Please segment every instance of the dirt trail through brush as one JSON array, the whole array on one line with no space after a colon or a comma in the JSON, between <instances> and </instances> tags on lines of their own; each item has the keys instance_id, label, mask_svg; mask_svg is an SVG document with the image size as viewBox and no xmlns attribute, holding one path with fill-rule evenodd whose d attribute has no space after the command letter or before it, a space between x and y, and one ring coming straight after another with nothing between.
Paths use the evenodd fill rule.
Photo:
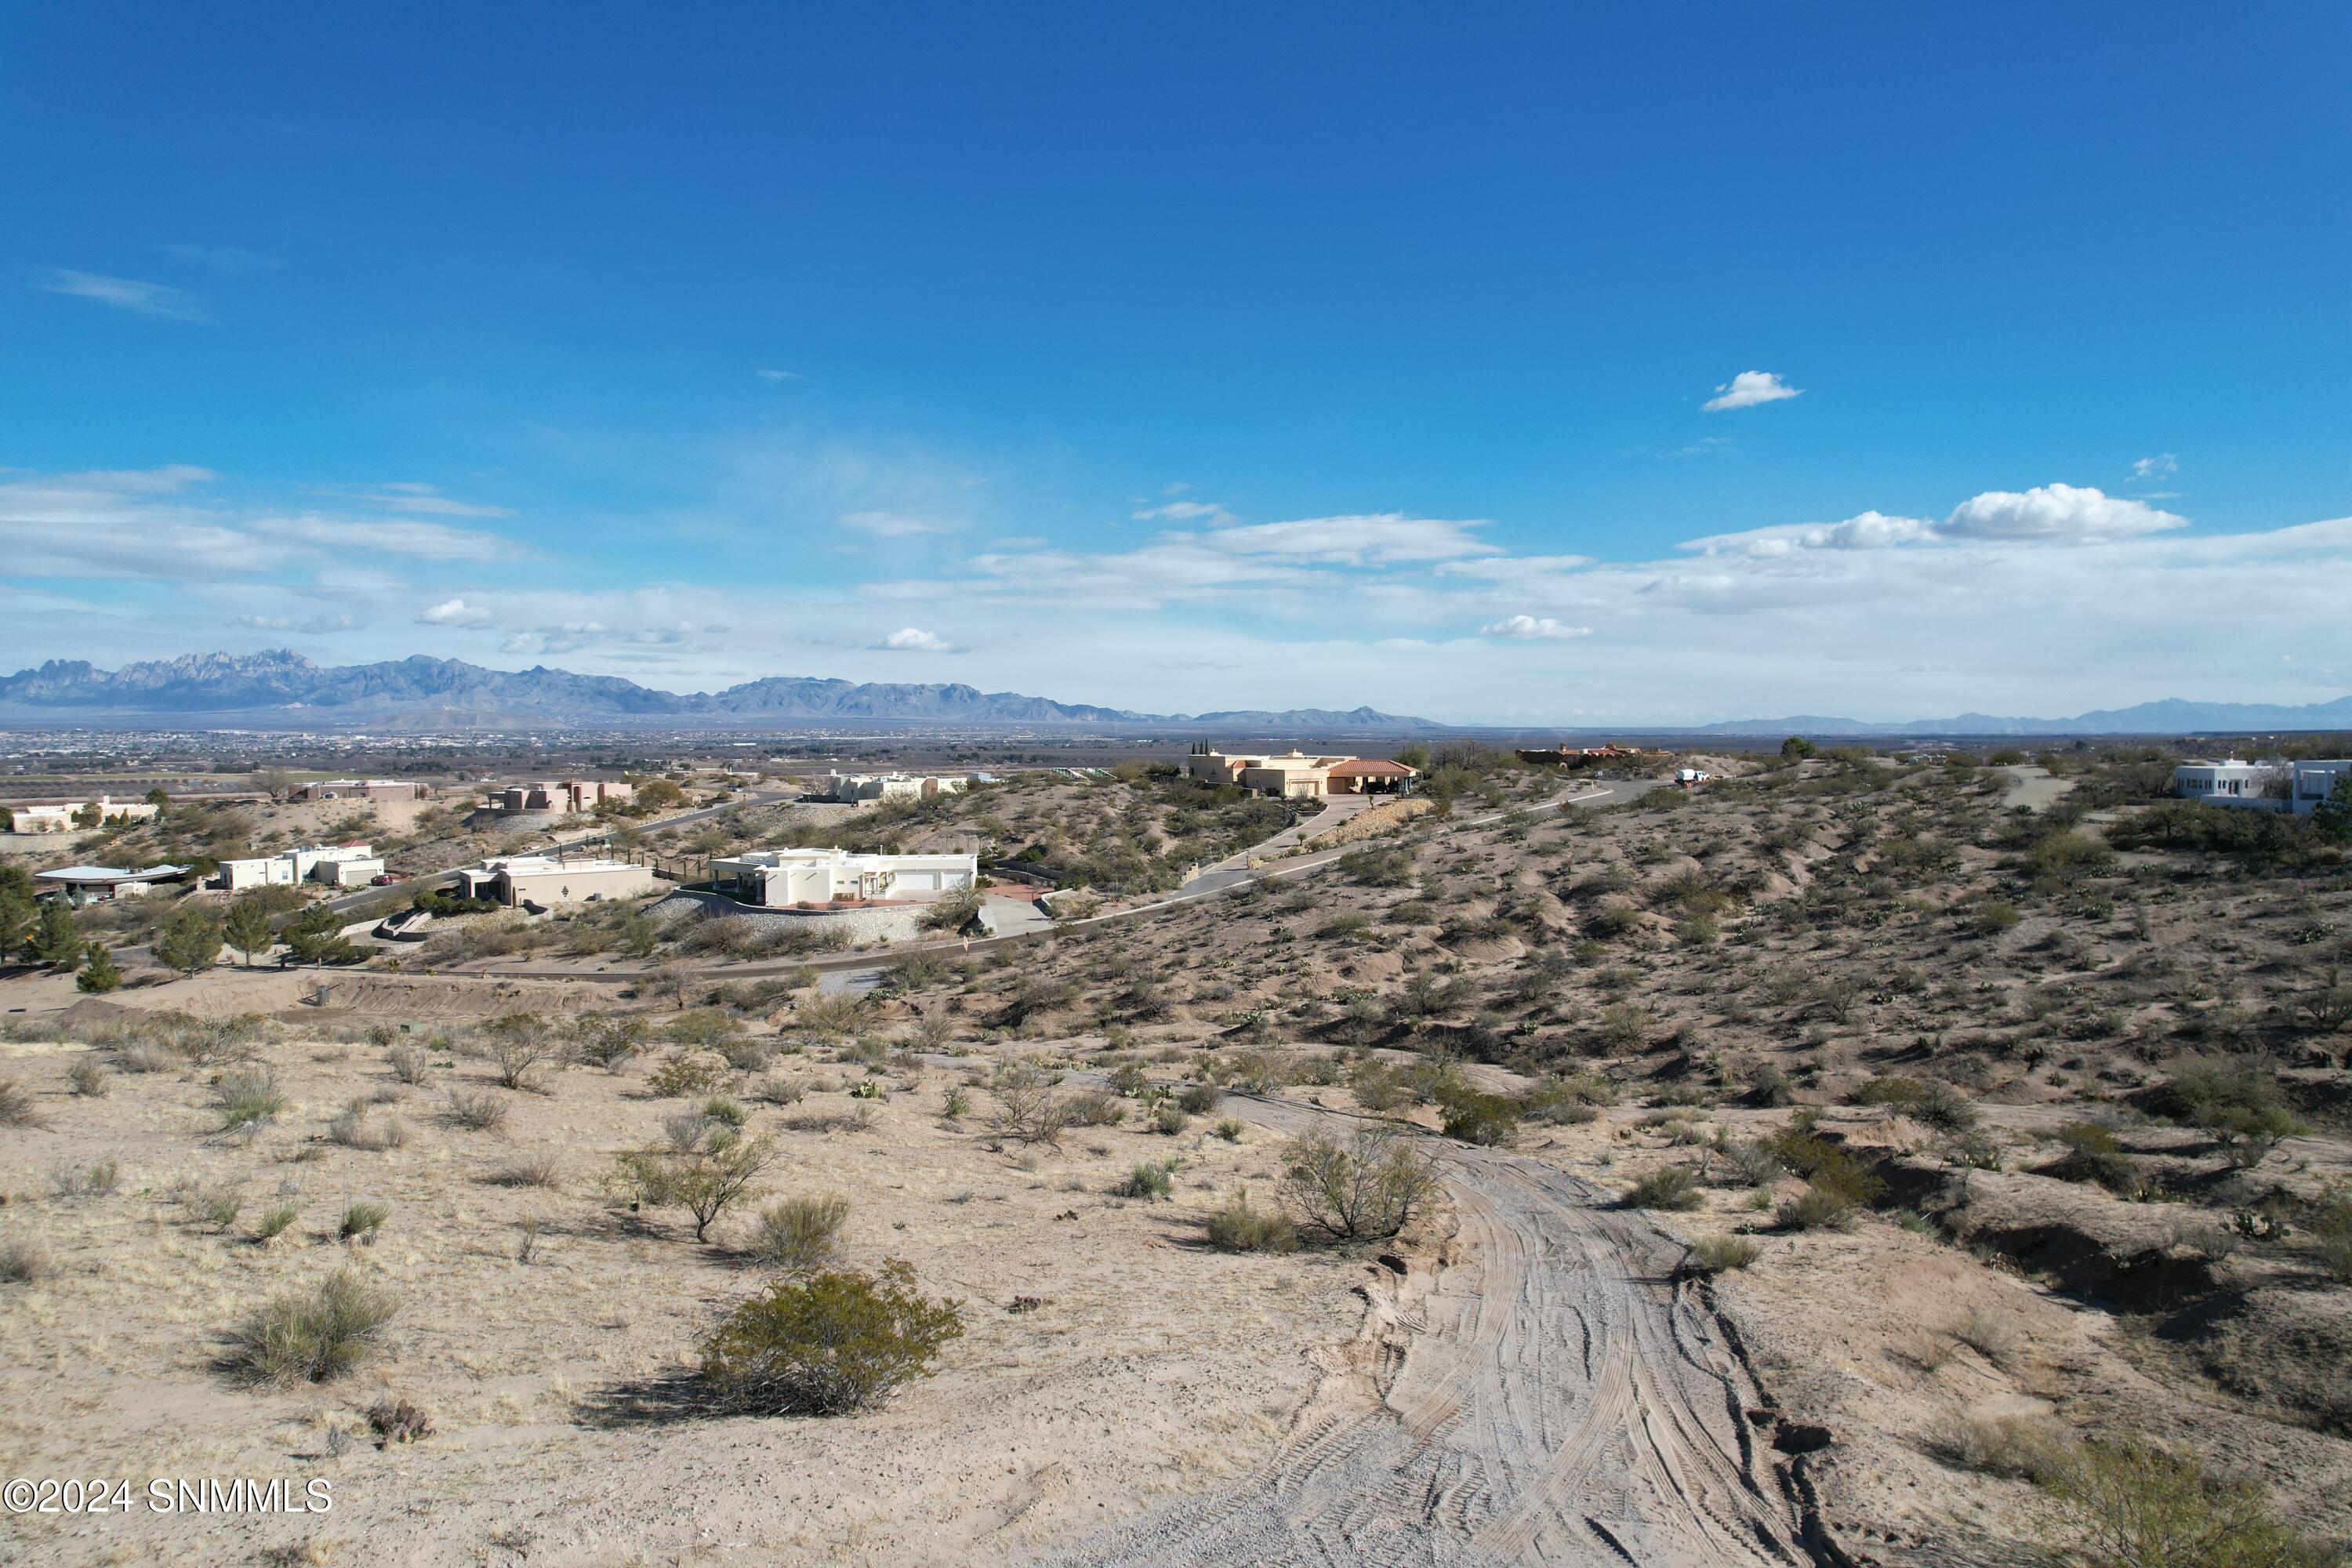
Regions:
<instances>
[{"instance_id":1,"label":"dirt trail through brush","mask_svg":"<svg viewBox=\"0 0 2352 1568\"><path fill-rule=\"evenodd\" d=\"M1460 1225L1444 1265L1374 1286L1363 1337L1342 1352L1279 1451L1251 1478L1219 1492L1171 1504L1053 1557L1055 1562L1128 1568L1182 1564L1640 1564L1643 1566L1810 1564L1799 1505L1746 1414L1760 1403L1728 1327L1674 1275L1682 1249L1587 1183L1547 1164L1498 1151L1449 1147L1446 1175ZM1255 1120L1297 1131L1318 1113L1270 1101L1250 1106Z\"/></svg>"}]
</instances>

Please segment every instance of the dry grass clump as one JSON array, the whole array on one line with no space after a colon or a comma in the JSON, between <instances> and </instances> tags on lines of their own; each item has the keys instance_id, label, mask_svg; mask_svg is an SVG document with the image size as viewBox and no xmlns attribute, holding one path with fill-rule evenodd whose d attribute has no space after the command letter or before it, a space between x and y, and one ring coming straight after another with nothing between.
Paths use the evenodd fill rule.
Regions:
<instances>
[{"instance_id":1,"label":"dry grass clump","mask_svg":"<svg viewBox=\"0 0 2352 1568\"><path fill-rule=\"evenodd\" d=\"M1760 1246L1750 1238L1738 1236L1720 1236L1703 1238L1692 1247L1690 1258L1692 1266L1708 1274L1716 1274L1745 1268L1755 1263L1760 1255Z\"/></svg>"},{"instance_id":2,"label":"dry grass clump","mask_svg":"<svg viewBox=\"0 0 2352 1568\"><path fill-rule=\"evenodd\" d=\"M83 1198L108 1195L116 1190L120 1177L119 1164L114 1160L102 1160L85 1165L61 1165L53 1170L52 1178L60 1195L70 1198Z\"/></svg>"},{"instance_id":3,"label":"dry grass clump","mask_svg":"<svg viewBox=\"0 0 2352 1568\"><path fill-rule=\"evenodd\" d=\"M313 1289L283 1294L246 1320L235 1331L232 1362L257 1381L324 1383L352 1369L367 1357L396 1311L396 1300L389 1291L370 1282L353 1269L343 1268L327 1277Z\"/></svg>"},{"instance_id":4,"label":"dry grass clump","mask_svg":"<svg viewBox=\"0 0 2352 1568\"><path fill-rule=\"evenodd\" d=\"M1694 1173L1687 1166L1663 1167L1640 1179L1627 1192L1624 1202L1631 1207L1664 1211L1688 1211L1700 1207L1704 1196Z\"/></svg>"},{"instance_id":5,"label":"dry grass clump","mask_svg":"<svg viewBox=\"0 0 2352 1568\"><path fill-rule=\"evenodd\" d=\"M407 1127L396 1117L388 1117L380 1122L369 1121L361 1110L354 1107L347 1110L329 1124L329 1139L338 1145L365 1152L383 1152L404 1146L409 1137Z\"/></svg>"},{"instance_id":6,"label":"dry grass clump","mask_svg":"<svg viewBox=\"0 0 2352 1568\"><path fill-rule=\"evenodd\" d=\"M1256 1209L1250 1205L1245 1190L1209 1215L1204 1223L1206 1237L1212 1246L1223 1251L1285 1254L1297 1250L1300 1244L1296 1222L1278 1211Z\"/></svg>"},{"instance_id":7,"label":"dry grass clump","mask_svg":"<svg viewBox=\"0 0 2352 1568\"><path fill-rule=\"evenodd\" d=\"M347 1207L341 1223L339 1236L344 1240L358 1239L372 1246L390 1213L389 1205L380 1202L369 1200L352 1204Z\"/></svg>"},{"instance_id":8,"label":"dry grass clump","mask_svg":"<svg viewBox=\"0 0 2352 1568\"><path fill-rule=\"evenodd\" d=\"M1160 1201L1172 1197L1172 1173L1177 1164L1174 1161L1147 1161L1135 1163L1127 1176L1112 1188L1114 1195L1148 1201Z\"/></svg>"},{"instance_id":9,"label":"dry grass clump","mask_svg":"<svg viewBox=\"0 0 2352 1568\"><path fill-rule=\"evenodd\" d=\"M394 1079L402 1084L415 1086L423 1084L429 1071L430 1058L424 1049L415 1045L404 1042L393 1047L387 1055L387 1064Z\"/></svg>"},{"instance_id":10,"label":"dry grass clump","mask_svg":"<svg viewBox=\"0 0 2352 1568\"><path fill-rule=\"evenodd\" d=\"M18 1239L0 1243L0 1284L33 1284L47 1277L54 1271L50 1255L37 1243L28 1240Z\"/></svg>"},{"instance_id":11,"label":"dry grass clump","mask_svg":"<svg viewBox=\"0 0 2352 1568\"><path fill-rule=\"evenodd\" d=\"M555 1189L561 1186L561 1161L551 1152L536 1152L523 1155L491 1173L487 1179L493 1184L506 1187Z\"/></svg>"},{"instance_id":12,"label":"dry grass clump","mask_svg":"<svg viewBox=\"0 0 2352 1568\"><path fill-rule=\"evenodd\" d=\"M264 1243L273 1240L291 1227L299 1217L299 1210L298 1205L289 1202L274 1205L263 1214L257 1226L256 1240Z\"/></svg>"},{"instance_id":13,"label":"dry grass clump","mask_svg":"<svg viewBox=\"0 0 2352 1568\"><path fill-rule=\"evenodd\" d=\"M190 1223L211 1226L215 1230L225 1232L232 1226L243 1207L244 1198L242 1192L233 1184L205 1185L183 1184L174 1194Z\"/></svg>"},{"instance_id":14,"label":"dry grass clump","mask_svg":"<svg viewBox=\"0 0 2352 1568\"><path fill-rule=\"evenodd\" d=\"M764 1263L786 1271L802 1272L816 1269L832 1261L837 1252L839 1233L849 1214L849 1201L838 1195L791 1198L767 1207L759 1216L751 1244L751 1251Z\"/></svg>"},{"instance_id":15,"label":"dry grass clump","mask_svg":"<svg viewBox=\"0 0 2352 1568\"><path fill-rule=\"evenodd\" d=\"M0 1126L36 1128L47 1125L30 1094L20 1087L13 1079L0 1078Z\"/></svg>"},{"instance_id":16,"label":"dry grass clump","mask_svg":"<svg viewBox=\"0 0 2352 1568\"><path fill-rule=\"evenodd\" d=\"M2007 1367L2017 1354L2020 1345L2020 1337L2014 1326L2005 1320L1981 1308L1972 1308L1948 1331L1952 1339L1973 1349L1988 1362L1997 1366Z\"/></svg>"},{"instance_id":17,"label":"dry grass clump","mask_svg":"<svg viewBox=\"0 0 2352 1568\"><path fill-rule=\"evenodd\" d=\"M68 1078L75 1095L89 1098L102 1098L110 1091L110 1076L98 1061L87 1055L77 1059L68 1069Z\"/></svg>"},{"instance_id":18,"label":"dry grass clump","mask_svg":"<svg viewBox=\"0 0 2352 1568\"><path fill-rule=\"evenodd\" d=\"M488 1090L452 1089L446 1099L446 1115L453 1124L470 1131L484 1131L499 1130L509 1115L509 1105L501 1096Z\"/></svg>"},{"instance_id":19,"label":"dry grass clump","mask_svg":"<svg viewBox=\"0 0 2352 1568\"><path fill-rule=\"evenodd\" d=\"M213 1084L215 1102L223 1116L224 1130L251 1129L274 1121L284 1110L287 1099L278 1088L273 1075L267 1068L234 1069L218 1075Z\"/></svg>"}]
</instances>

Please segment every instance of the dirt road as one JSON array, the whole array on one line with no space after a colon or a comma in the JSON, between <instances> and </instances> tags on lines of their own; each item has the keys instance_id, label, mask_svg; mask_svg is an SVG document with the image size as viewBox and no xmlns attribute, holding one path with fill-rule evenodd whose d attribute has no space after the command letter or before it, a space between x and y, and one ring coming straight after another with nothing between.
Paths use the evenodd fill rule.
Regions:
<instances>
[{"instance_id":1,"label":"dirt road","mask_svg":"<svg viewBox=\"0 0 2352 1568\"><path fill-rule=\"evenodd\" d=\"M1643 1564L1643 1568L1814 1563L1789 1483L1748 1414L1761 1403L1727 1328L1688 1286L1673 1283L1682 1248L1587 1183L1537 1161L1502 1152L1448 1146L1448 1184L1460 1225L1444 1268L1373 1285L1363 1339L1337 1362L1281 1449L1250 1479L1222 1492L1167 1506L1056 1557L1056 1562L1120 1568L1183 1564ZM1234 1100L1256 1120L1294 1131L1318 1113L1294 1105Z\"/></svg>"}]
</instances>

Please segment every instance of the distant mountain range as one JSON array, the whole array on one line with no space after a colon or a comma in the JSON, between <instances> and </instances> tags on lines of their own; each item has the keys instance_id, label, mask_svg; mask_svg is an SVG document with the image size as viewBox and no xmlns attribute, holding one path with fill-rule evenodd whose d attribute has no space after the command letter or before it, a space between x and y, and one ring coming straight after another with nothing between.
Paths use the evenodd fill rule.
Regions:
<instances>
[{"instance_id":1,"label":"distant mountain range","mask_svg":"<svg viewBox=\"0 0 2352 1568\"><path fill-rule=\"evenodd\" d=\"M1946 719L1874 724L1845 718L1801 715L1731 721L1706 726L1699 732L1732 735L1780 734L1882 736L1940 734L1945 735L2245 734L2273 731L2352 730L2352 695L2325 702L2298 706L2160 700L2118 710L2103 710L2063 719L2003 717L1970 712Z\"/></svg>"},{"instance_id":2,"label":"distant mountain range","mask_svg":"<svg viewBox=\"0 0 2352 1568\"><path fill-rule=\"evenodd\" d=\"M509 672L430 657L343 667L321 666L289 649L247 655L212 653L101 669L85 661L52 661L0 679L0 716L26 721L161 720L273 727L452 724L471 727L507 722L621 723L665 719L751 727L781 721L1004 725L1111 725L1181 724L1310 730L1437 731L1444 726L1363 706L1353 710L1230 710L1193 715L1145 713L950 684L866 683L802 677L769 677L710 693L675 694L625 680L542 668Z\"/></svg>"}]
</instances>

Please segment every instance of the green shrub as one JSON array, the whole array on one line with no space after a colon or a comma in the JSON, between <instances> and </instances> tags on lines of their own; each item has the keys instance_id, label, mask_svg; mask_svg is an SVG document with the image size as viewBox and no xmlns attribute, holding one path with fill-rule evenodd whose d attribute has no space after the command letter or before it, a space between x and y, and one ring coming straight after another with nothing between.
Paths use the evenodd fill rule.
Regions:
<instances>
[{"instance_id":1,"label":"green shrub","mask_svg":"<svg viewBox=\"0 0 2352 1568\"><path fill-rule=\"evenodd\" d=\"M1850 1189L1837 1185L1809 1183L1805 1193L1779 1205L1775 1215L1781 1226L1795 1230L1842 1228L1851 1222L1860 1204Z\"/></svg>"},{"instance_id":2,"label":"green shrub","mask_svg":"<svg viewBox=\"0 0 2352 1568\"><path fill-rule=\"evenodd\" d=\"M1704 1238L1693 1247L1690 1260L1693 1266L1706 1273L1713 1274L1745 1268L1754 1263L1760 1255L1760 1246L1751 1238L1737 1236L1721 1236Z\"/></svg>"},{"instance_id":3,"label":"green shrub","mask_svg":"<svg viewBox=\"0 0 2352 1568\"><path fill-rule=\"evenodd\" d=\"M1289 1253L1299 1247L1297 1226L1290 1217L1276 1211L1255 1209L1249 1203L1244 1190L1228 1203L1211 1214L1204 1222L1207 1239L1216 1249L1231 1252Z\"/></svg>"},{"instance_id":4,"label":"green shrub","mask_svg":"<svg viewBox=\"0 0 2352 1568\"><path fill-rule=\"evenodd\" d=\"M1240 1142L1245 1131L1245 1124L1237 1118L1226 1117L1219 1120L1214 1128L1215 1135L1224 1142L1235 1143Z\"/></svg>"},{"instance_id":5,"label":"green shrub","mask_svg":"<svg viewBox=\"0 0 2352 1568\"><path fill-rule=\"evenodd\" d=\"M1164 1135L1174 1136L1181 1133L1190 1123L1191 1117L1176 1099L1164 1099L1155 1107L1152 1117L1152 1124L1155 1131Z\"/></svg>"},{"instance_id":6,"label":"green shrub","mask_svg":"<svg viewBox=\"0 0 2352 1568\"><path fill-rule=\"evenodd\" d=\"M912 1268L895 1259L872 1275L851 1271L829 1271L778 1284L736 1309L704 1346L702 1375L730 1404L761 1414L844 1415L871 1406L910 1378L926 1375L943 1345L963 1333L959 1302L929 1300L917 1292Z\"/></svg>"},{"instance_id":7,"label":"green shrub","mask_svg":"<svg viewBox=\"0 0 2352 1568\"><path fill-rule=\"evenodd\" d=\"M832 1261L837 1249L839 1233L849 1213L849 1201L838 1195L786 1199L761 1212L750 1248L761 1260L775 1268L801 1273L817 1268Z\"/></svg>"},{"instance_id":8,"label":"green shrub","mask_svg":"<svg viewBox=\"0 0 2352 1568\"><path fill-rule=\"evenodd\" d=\"M692 1218L696 1241L707 1241L709 1227L728 1207L750 1192L773 1158L773 1146L765 1139L747 1139L720 1125L705 1121L700 1134L681 1146L624 1152L615 1157L623 1176L635 1189L642 1205L684 1207Z\"/></svg>"},{"instance_id":9,"label":"green shrub","mask_svg":"<svg viewBox=\"0 0 2352 1568\"><path fill-rule=\"evenodd\" d=\"M2120 1195L2136 1196L2146 1187L2138 1163L2122 1150L2113 1131L2106 1127L2088 1121L2064 1123L2055 1135L2068 1152L2042 1173L2063 1180L2095 1183Z\"/></svg>"},{"instance_id":10,"label":"green shrub","mask_svg":"<svg viewBox=\"0 0 2352 1568\"><path fill-rule=\"evenodd\" d=\"M1435 1196L1440 1183L1436 1164L1411 1136L1387 1125L1376 1125L1359 1129L1346 1143L1319 1129L1295 1139L1286 1151L1282 1191L1306 1222L1339 1240L1372 1239L1397 1234Z\"/></svg>"},{"instance_id":11,"label":"green shrub","mask_svg":"<svg viewBox=\"0 0 2352 1568\"><path fill-rule=\"evenodd\" d=\"M382 1331L396 1313L396 1301L391 1294L347 1268L328 1277L310 1291L286 1293L250 1317L235 1332L235 1360L259 1381L324 1383L357 1365L373 1349Z\"/></svg>"},{"instance_id":12,"label":"green shrub","mask_svg":"<svg viewBox=\"0 0 2352 1568\"><path fill-rule=\"evenodd\" d=\"M342 1239L360 1239L372 1244L379 1229L389 1217L389 1205L374 1201L362 1201L349 1205L342 1217L339 1234Z\"/></svg>"},{"instance_id":13,"label":"green shrub","mask_svg":"<svg viewBox=\"0 0 2352 1568\"><path fill-rule=\"evenodd\" d=\"M656 1097L669 1098L706 1094L727 1087L730 1072L723 1058L707 1052L681 1051L674 1053L647 1076L647 1090Z\"/></svg>"},{"instance_id":14,"label":"green shrub","mask_svg":"<svg viewBox=\"0 0 2352 1568\"><path fill-rule=\"evenodd\" d=\"M1116 1195L1150 1201L1166 1200L1172 1195L1172 1173L1171 1165L1162 1162L1139 1162L1132 1167L1128 1176L1113 1189Z\"/></svg>"},{"instance_id":15,"label":"green shrub","mask_svg":"<svg viewBox=\"0 0 2352 1568\"><path fill-rule=\"evenodd\" d=\"M1492 1147L1507 1144L1517 1136L1519 1109L1514 1100L1500 1095L1472 1091L1450 1096L1442 1106L1442 1130L1450 1137L1478 1145Z\"/></svg>"},{"instance_id":16,"label":"green shrub","mask_svg":"<svg viewBox=\"0 0 2352 1568\"><path fill-rule=\"evenodd\" d=\"M1692 1170L1684 1166L1667 1166L1654 1172L1639 1180L1627 1192L1625 1201L1629 1206L1654 1210L1687 1211L1700 1207L1704 1196Z\"/></svg>"},{"instance_id":17,"label":"green shrub","mask_svg":"<svg viewBox=\"0 0 2352 1568\"><path fill-rule=\"evenodd\" d=\"M1184 1086L1177 1094L1177 1102L1185 1112L1192 1115L1202 1115L1214 1110L1221 1102L1224 1092L1221 1086L1208 1083L1195 1083Z\"/></svg>"},{"instance_id":18,"label":"green shrub","mask_svg":"<svg viewBox=\"0 0 2352 1568\"><path fill-rule=\"evenodd\" d=\"M299 1216L299 1205L289 1203L284 1203L273 1206L263 1214L257 1226L256 1236L257 1240L265 1242L274 1239L290 1227Z\"/></svg>"},{"instance_id":19,"label":"green shrub","mask_svg":"<svg viewBox=\"0 0 2352 1568\"><path fill-rule=\"evenodd\" d=\"M1978 901L1971 915L1971 925L1978 934L1988 937L1996 936L2010 930L2018 924L2021 917L2015 905L2007 900L1995 898L1987 898Z\"/></svg>"},{"instance_id":20,"label":"green shrub","mask_svg":"<svg viewBox=\"0 0 2352 1568\"><path fill-rule=\"evenodd\" d=\"M2278 1515L2260 1487L2250 1481L2221 1479L2206 1472L2194 1451L2168 1452L2134 1436L2116 1441L2095 1441L2069 1447L2038 1457L2033 1477L2043 1490L2058 1533L2091 1568L2319 1568L2332 1555L2305 1542Z\"/></svg>"}]
</instances>

